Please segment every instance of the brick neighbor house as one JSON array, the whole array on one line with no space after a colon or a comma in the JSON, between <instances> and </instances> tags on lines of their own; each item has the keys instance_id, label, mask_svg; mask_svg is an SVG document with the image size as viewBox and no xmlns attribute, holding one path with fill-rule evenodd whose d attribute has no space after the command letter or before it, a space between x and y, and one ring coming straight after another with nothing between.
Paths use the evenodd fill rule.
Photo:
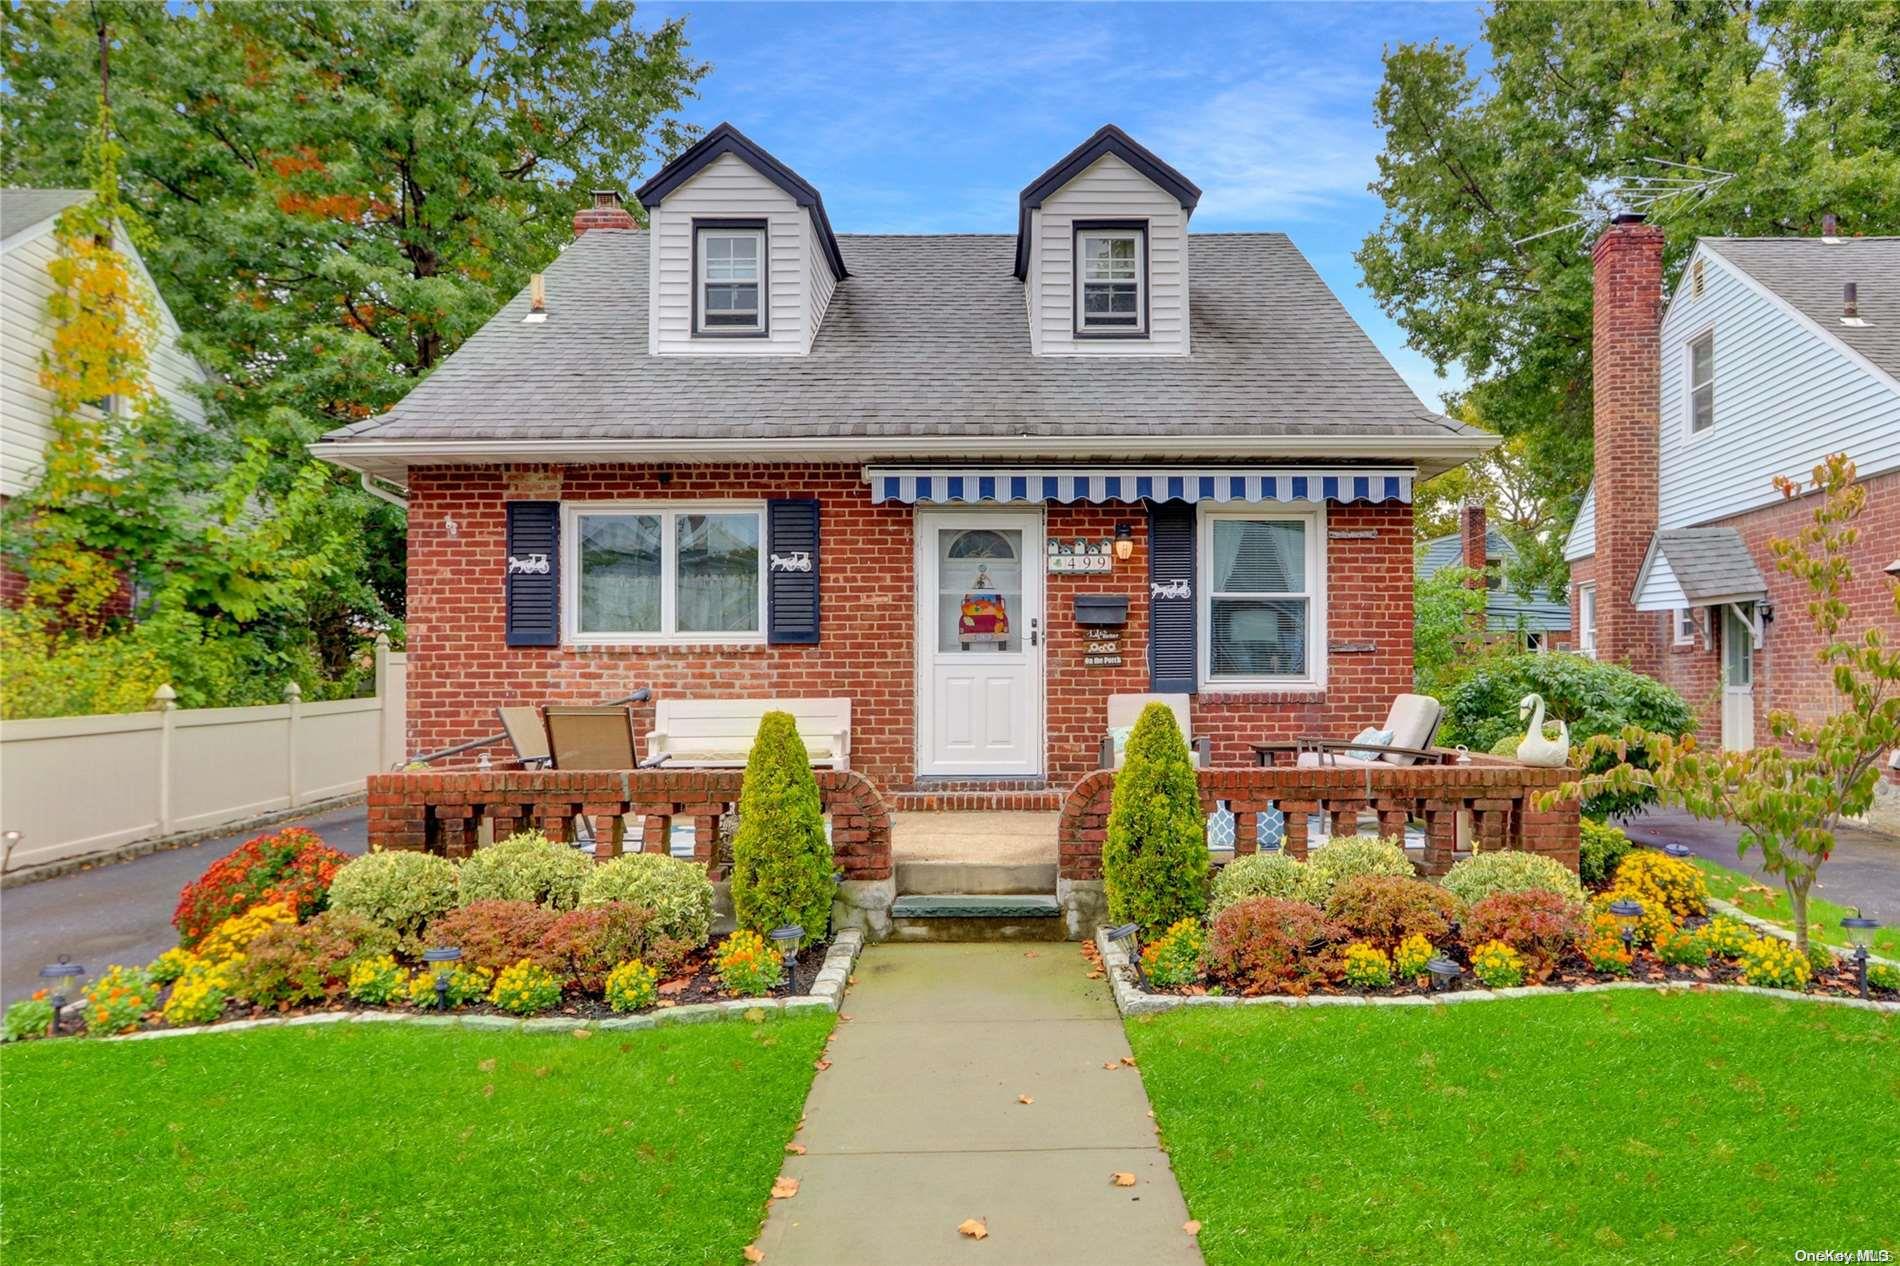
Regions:
<instances>
[{"instance_id":1,"label":"brick neighbor house","mask_svg":"<svg viewBox=\"0 0 1900 1266\"><path fill-rule=\"evenodd\" d=\"M1753 746L1771 708L1818 720L1837 698L1806 613L1806 584L1775 569L1768 541L1795 535L1812 520L1812 496L1785 500L1770 482L1777 473L1803 480L1825 456L1844 451L1856 462L1869 496L1847 599L1852 629L1878 627L1892 643L1900 639L1890 588L1900 574L1900 238L1701 239L1671 296L1664 294L1661 229L1623 216L1595 246L1595 478L1567 543L1573 612L1584 652L1627 664L1675 687L1699 710L1702 735L1733 749Z\"/></svg>"},{"instance_id":2,"label":"brick neighbor house","mask_svg":"<svg viewBox=\"0 0 1900 1266\"><path fill-rule=\"evenodd\" d=\"M1118 129L1107 126L1026 185L1012 235L835 235L817 189L730 126L719 126L639 189L646 229L608 192L575 219L576 239L546 272L389 413L329 433L314 450L408 500L410 751L439 748L492 732L496 704L603 701L647 685L660 696L849 697L852 767L891 795L956 792L971 806L1058 794L1097 766L1111 692L1190 692L1193 723L1225 765L1249 762L1249 741L1353 732L1378 720L1412 678L1413 483L1482 453L1495 439L1425 409L1284 234L1189 234L1198 188Z\"/></svg>"}]
</instances>

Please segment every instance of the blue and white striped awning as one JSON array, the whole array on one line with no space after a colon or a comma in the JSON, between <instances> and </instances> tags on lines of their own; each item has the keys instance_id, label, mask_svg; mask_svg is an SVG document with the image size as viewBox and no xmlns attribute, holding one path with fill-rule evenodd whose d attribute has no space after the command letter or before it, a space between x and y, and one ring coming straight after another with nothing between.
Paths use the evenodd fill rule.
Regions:
<instances>
[{"instance_id":1,"label":"blue and white striped awning","mask_svg":"<svg viewBox=\"0 0 1900 1266\"><path fill-rule=\"evenodd\" d=\"M870 467L867 471L874 501L912 504L1059 503L1135 503L1148 500L1197 502L1412 501L1413 468L1293 468L1150 468L1132 467L968 468Z\"/></svg>"}]
</instances>

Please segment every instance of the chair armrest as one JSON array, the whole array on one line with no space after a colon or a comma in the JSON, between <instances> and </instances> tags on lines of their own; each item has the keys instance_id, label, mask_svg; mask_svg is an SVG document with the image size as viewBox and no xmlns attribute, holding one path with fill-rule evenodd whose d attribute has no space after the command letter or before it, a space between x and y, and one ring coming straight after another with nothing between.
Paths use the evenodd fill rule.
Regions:
<instances>
[{"instance_id":1,"label":"chair armrest","mask_svg":"<svg viewBox=\"0 0 1900 1266\"><path fill-rule=\"evenodd\" d=\"M662 751L650 755L638 762L638 768L656 768L664 764L670 757L669 753Z\"/></svg>"}]
</instances>

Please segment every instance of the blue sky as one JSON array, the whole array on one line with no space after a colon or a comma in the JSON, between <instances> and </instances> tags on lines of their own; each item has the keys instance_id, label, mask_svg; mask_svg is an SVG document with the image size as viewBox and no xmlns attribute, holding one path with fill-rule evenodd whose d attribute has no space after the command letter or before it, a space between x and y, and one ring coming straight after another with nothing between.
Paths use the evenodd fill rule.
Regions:
<instances>
[{"instance_id":1,"label":"blue sky","mask_svg":"<svg viewBox=\"0 0 1900 1266\"><path fill-rule=\"evenodd\" d=\"M645 17L686 13L693 52L713 65L687 115L696 124L733 123L817 185L838 232L1013 232L1018 191L1105 121L1119 124L1203 187L1194 229L1286 231L1419 394L1436 408L1445 385L1364 290L1352 254L1381 217L1381 203L1367 191L1381 146L1371 107L1387 45L1435 38L1470 45L1481 18L1474 4L1053 5L675 4L643 7Z\"/></svg>"}]
</instances>

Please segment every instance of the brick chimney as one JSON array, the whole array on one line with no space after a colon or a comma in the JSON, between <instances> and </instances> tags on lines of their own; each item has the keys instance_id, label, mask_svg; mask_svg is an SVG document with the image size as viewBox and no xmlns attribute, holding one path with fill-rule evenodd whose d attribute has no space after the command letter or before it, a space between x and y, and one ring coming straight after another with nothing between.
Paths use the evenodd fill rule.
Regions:
<instances>
[{"instance_id":1,"label":"brick chimney","mask_svg":"<svg viewBox=\"0 0 1900 1266\"><path fill-rule=\"evenodd\" d=\"M1483 502L1467 502L1461 507L1460 524L1461 546L1461 561L1463 566L1479 571L1484 571L1487 556L1486 541L1488 528L1486 507Z\"/></svg>"},{"instance_id":2,"label":"brick chimney","mask_svg":"<svg viewBox=\"0 0 1900 1266\"><path fill-rule=\"evenodd\" d=\"M623 205L620 193L616 190L594 190L592 194L592 205L576 213L573 220L573 228L577 237L591 229L608 229L633 230L639 226L633 216Z\"/></svg>"},{"instance_id":3,"label":"brick chimney","mask_svg":"<svg viewBox=\"0 0 1900 1266\"><path fill-rule=\"evenodd\" d=\"M1661 629L1657 614L1638 612L1633 605L1635 582L1658 523L1658 476L1660 437L1660 326L1663 304L1662 262L1664 233L1637 214L1619 215L1594 246L1593 379L1596 507L1595 519L1596 641L1598 658L1654 675L1661 665Z\"/></svg>"}]
</instances>

